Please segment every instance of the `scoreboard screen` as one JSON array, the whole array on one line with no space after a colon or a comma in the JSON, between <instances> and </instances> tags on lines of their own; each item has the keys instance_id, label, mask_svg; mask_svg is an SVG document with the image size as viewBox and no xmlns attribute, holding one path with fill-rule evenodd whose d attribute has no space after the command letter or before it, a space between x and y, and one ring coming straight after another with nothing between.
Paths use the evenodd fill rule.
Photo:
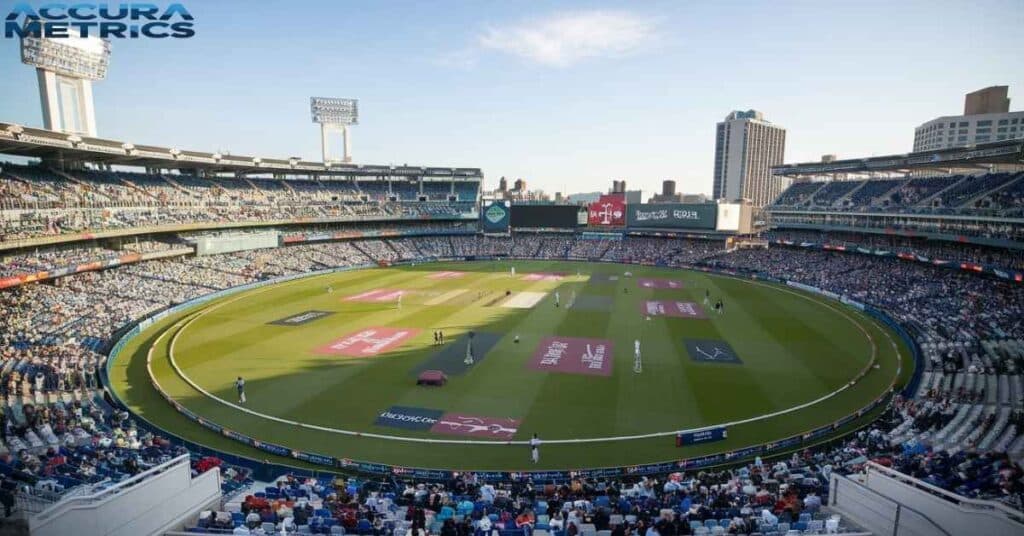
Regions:
<instances>
[{"instance_id":1,"label":"scoreboard screen","mask_svg":"<svg viewBox=\"0 0 1024 536\"><path fill-rule=\"evenodd\" d=\"M580 207L573 205L513 205L511 211L511 227L516 228L575 228L579 226L579 215Z\"/></svg>"},{"instance_id":2,"label":"scoreboard screen","mask_svg":"<svg viewBox=\"0 0 1024 536\"><path fill-rule=\"evenodd\" d=\"M714 230L716 227L717 205L713 203L697 204L684 204L673 203L669 204L649 204L627 205L627 225L632 228L697 229Z\"/></svg>"}]
</instances>

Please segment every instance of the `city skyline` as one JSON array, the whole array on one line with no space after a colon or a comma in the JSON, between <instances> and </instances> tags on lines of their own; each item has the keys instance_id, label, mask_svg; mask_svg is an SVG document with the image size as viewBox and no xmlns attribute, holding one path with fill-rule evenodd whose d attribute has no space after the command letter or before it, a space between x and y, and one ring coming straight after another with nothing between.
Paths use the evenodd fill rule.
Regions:
<instances>
[{"instance_id":1,"label":"city skyline","mask_svg":"<svg viewBox=\"0 0 1024 536\"><path fill-rule=\"evenodd\" d=\"M501 176L526 179L532 188L567 193L604 189L614 179L626 179L632 188L658 192L662 180L675 179L681 193L711 193L716 123L733 110L755 109L788 130L785 163L811 161L831 152L843 158L910 152L915 127L933 118L958 113L965 93L993 85L1008 85L1017 110L1024 99L1024 61L1016 51L1012 30L1024 26L1024 8L1018 2L986 1L984 9L949 2L820 6L812 3L761 4L567 3L555 9L545 4L450 3L440 10L409 3L371 4L337 13L330 2L304 2L298 9L327 13L323 17L282 17L273 8L240 12L245 2L187 4L197 21L197 37L186 40L114 40L108 79L94 85L98 136L141 143L269 157L295 156L319 160L319 133L308 117L309 95L360 98L361 123L352 130L355 163L481 167L490 190ZM0 120L41 127L35 72L19 62L17 40L5 39L0 47ZM963 28L952 38L935 27L951 19Z\"/></svg>"}]
</instances>

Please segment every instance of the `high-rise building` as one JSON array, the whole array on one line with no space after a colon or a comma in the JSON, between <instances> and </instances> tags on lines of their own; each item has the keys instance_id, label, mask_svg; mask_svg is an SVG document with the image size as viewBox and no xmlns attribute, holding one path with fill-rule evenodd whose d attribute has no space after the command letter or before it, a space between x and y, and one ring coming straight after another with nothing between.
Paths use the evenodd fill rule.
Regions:
<instances>
[{"instance_id":1,"label":"high-rise building","mask_svg":"<svg viewBox=\"0 0 1024 536\"><path fill-rule=\"evenodd\" d=\"M994 86L966 94L963 116L942 116L922 124L915 129L913 148L914 152L944 149L1016 139L1024 139L1024 111L1010 112L1006 86Z\"/></svg>"},{"instance_id":2,"label":"high-rise building","mask_svg":"<svg viewBox=\"0 0 1024 536\"><path fill-rule=\"evenodd\" d=\"M673 180L664 180L661 194L666 197L670 197L675 195L676 187L676 182Z\"/></svg>"},{"instance_id":3,"label":"high-rise building","mask_svg":"<svg viewBox=\"0 0 1024 536\"><path fill-rule=\"evenodd\" d=\"M713 192L714 199L732 201L739 199L749 199L755 207L762 207L773 201L787 186L785 179L771 175L771 167L783 164L786 130L766 120L760 111L732 111L723 121L717 124Z\"/></svg>"},{"instance_id":4,"label":"high-rise building","mask_svg":"<svg viewBox=\"0 0 1024 536\"><path fill-rule=\"evenodd\" d=\"M1007 113L1009 110L1010 99L1008 97L1008 86L992 86L969 93L965 96L964 115L972 115L996 113Z\"/></svg>"},{"instance_id":5,"label":"high-rise building","mask_svg":"<svg viewBox=\"0 0 1024 536\"><path fill-rule=\"evenodd\" d=\"M503 192L507 192L508 188L508 183L507 179L503 176L502 176L499 181L499 191Z\"/></svg>"}]
</instances>

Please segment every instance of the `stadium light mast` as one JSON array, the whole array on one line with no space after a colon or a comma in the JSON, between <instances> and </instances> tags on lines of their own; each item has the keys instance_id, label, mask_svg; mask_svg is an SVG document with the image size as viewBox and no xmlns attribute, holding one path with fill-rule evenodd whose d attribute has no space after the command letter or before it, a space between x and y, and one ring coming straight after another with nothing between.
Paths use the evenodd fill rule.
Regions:
<instances>
[{"instance_id":1,"label":"stadium light mast","mask_svg":"<svg viewBox=\"0 0 1024 536\"><path fill-rule=\"evenodd\" d=\"M109 41L96 37L49 38L26 35L21 39L21 57L24 64L36 67L43 117L44 129L93 137L97 136L92 87L92 81L105 79L109 65L110 47Z\"/></svg>"},{"instance_id":2,"label":"stadium light mast","mask_svg":"<svg viewBox=\"0 0 1024 536\"><path fill-rule=\"evenodd\" d=\"M349 130L349 126L358 124L358 103L357 99L311 97L311 113L313 122L321 125L322 156L324 164L337 160L330 158L329 137L330 133L340 131L343 139L343 157L341 162L348 163L352 162Z\"/></svg>"}]
</instances>

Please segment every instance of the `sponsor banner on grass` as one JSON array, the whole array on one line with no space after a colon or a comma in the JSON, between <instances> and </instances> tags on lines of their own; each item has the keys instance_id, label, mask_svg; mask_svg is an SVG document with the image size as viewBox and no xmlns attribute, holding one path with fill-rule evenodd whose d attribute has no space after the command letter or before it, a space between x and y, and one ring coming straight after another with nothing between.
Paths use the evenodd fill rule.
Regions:
<instances>
[{"instance_id":1,"label":"sponsor banner on grass","mask_svg":"<svg viewBox=\"0 0 1024 536\"><path fill-rule=\"evenodd\" d=\"M393 406L379 414L374 422L375 425L384 426L409 430L430 430L437 422L444 413L442 410L401 406Z\"/></svg>"},{"instance_id":2,"label":"sponsor banner on grass","mask_svg":"<svg viewBox=\"0 0 1024 536\"><path fill-rule=\"evenodd\" d=\"M642 288L659 289L680 289L684 287L681 281L668 279L656 278L637 278L637 285Z\"/></svg>"},{"instance_id":3,"label":"sponsor banner on grass","mask_svg":"<svg viewBox=\"0 0 1024 536\"><path fill-rule=\"evenodd\" d=\"M221 430L225 437L251 445L253 444L253 440L249 437L243 434L225 428Z\"/></svg>"},{"instance_id":4,"label":"sponsor banner on grass","mask_svg":"<svg viewBox=\"0 0 1024 536\"><path fill-rule=\"evenodd\" d=\"M309 310L281 319L270 322L267 324L275 325L292 326L305 324L333 314L333 312L316 310Z\"/></svg>"},{"instance_id":5,"label":"sponsor banner on grass","mask_svg":"<svg viewBox=\"0 0 1024 536\"><path fill-rule=\"evenodd\" d=\"M589 375L610 376L612 372L612 341L604 339L565 337L547 337L541 341L527 366L535 370Z\"/></svg>"},{"instance_id":6,"label":"sponsor banner on grass","mask_svg":"<svg viewBox=\"0 0 1024 536\"><path fill-rule=\"evenodd\" d=\"M370 327L350 334L318 348L314 352L318 354L335 355L341 355L351 357L371 357L395 348L408 339L413 337L419 333L419 329L407 329L387 327Z\"/></svg>"},{"instance_id":7,"label":"sponsor banner on grass","mask_svg":"<svg viewBox=\"0 0 1024 536\"><path fill-rule=\"evenodd\" d=\"M467 273L460 271L440 271L438 272L434 272L427 276L428 279L437 279L441 280L446 279L453 279L462 277Z\"/></svg>"},{"instance_id":8,"label":"sponsor banner on grass","mask_svg":"<svg viewBox=\"0 0 1024 536\"><path fill-rule=\"evenodd\" d=\"M589 279L589 283L603 284L607 284L616 283L619 279L619 275L601 274L592 274Z\"/></svg>"},{"instance_id":9,"label":"sponsor banner on grass","mask_svg":"<svg viewBox=\"0 0 1024 536\"><path fill-rule=\"evenodd\" d=\"M566 274L562 272L552 273L541 272L539 273L528 273L523 275L522 279L525 281L560 281L564 278Z\"/></svg>"},{"instance_id":10,"label":"sponsor banner on grass","mask_svg":"<svg viewBox=\"0 0 1024 536\"><path fill-rule=\"evenodd\" d=\"M292 450L286 447L270 443L263 442L258 440L252 440L252 446L279 456L291 456Z\"/></svg>"},{"instance_id":11,"label":"sponsor banner on grass","mask_svg":"<svg viewBox=\"0 0 1024 536\"><path fill-rule=\"evenodd\" d=\"M219 434L223 434L223 428L219 425L202 418L196 417L194 420L199 424Z\"/></svg>"},{"instance_id":12,"label":"sponsor banner on grass","mask_svg":"<svg viewBox=\"0 0 1024 536\"><path fill-rule=\"evenodd\" d=\"M358 302L370 302L374 303L389 302L394 302L401 296L408 294L409 291L397 289L374 289L344 298L343 301Z\"/></svg>"},{"instance_id":13,"label":"sponsor banner on grass","mask_svg":"<svg viewBox=\"0 0 1024 536\"><path fill-rule=\"evenodd\" d=\"M689 431L677 434L676 441L676 446L683 446L699 444L723 440L727 438L727 431L725 427L717 427L708 429L693 431Z\"/></svg>"},{"instance_id":14,"label":"sponsor banner on grass","mask_svg":"<svg viewBox=\"0 0 1024 536\"><path fill-rule=\"evenodd\" d=\"M700 362L725 363L742 364L741 360L729 344L723 340L705 339L684 339L684 345L691 359Z\"/></svg>"},{"instance_id":15,"label":"sponsor banner on grass","mask_svg":"<svg viewBox=\"0 0 1024 536\"><path fill-rule=\"evenodd\" d=\"M450 412L444 414L429 430L434 433L486 438L511 439L517 431L521 421L517 419L482 417Z\"/></svg>"},{"instance_id":16,"label":"sponsor banner on grass","mask_svg":"<svg viewBox=\"0 0 1024 536\"><path fill-rule=\"evenodd\" d=\"M647 300L640 303L641 313L650 316L664 316L688 318L706 318L704 311L698 304L691 302L687 302L667 300Z\"/></svg>"},{"instance_id":17,"label":"sponsor banner on grass","mask_svg":"<svg viewBox=\"0 0 1024 536\"><path fill-rule=\"evenodd\" d=\"M613 304L613 296L583 294L577 297L570 305L572 311L610 312Z\"/></svg>"},{"instance_id":18,"label":"sponsor banner on grass","mask_svg":"<svg viewBox=\"0 0 1024 536\"><path fill-rule=\"evenodd\" d=\"M304 452L297 450L292 450L291 455L293 458L311 463L322 465L331 466L335 465L335 458L318 454Z\"/></svg>"}]
</instances>

